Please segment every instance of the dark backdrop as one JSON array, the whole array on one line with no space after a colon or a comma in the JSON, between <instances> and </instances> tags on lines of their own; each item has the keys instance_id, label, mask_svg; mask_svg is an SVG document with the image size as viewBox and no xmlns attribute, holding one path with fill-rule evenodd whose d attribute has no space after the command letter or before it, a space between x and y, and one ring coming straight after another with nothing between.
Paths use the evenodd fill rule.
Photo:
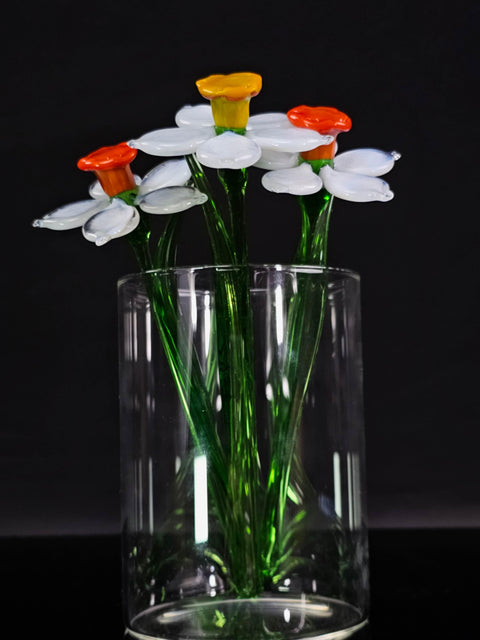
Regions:
<instances>
[{"instance_id":1,"label":"dark backdrop","mask_svg":"<svg viewBox=\"0 0 480 640\"><path fill-rule=\"evenodd\" d=\"M86 3L49 0L28 7L18 2L4 24L3 133L2 367L3 413L0 455L0 534L97 533L119 531L116 327L116 279L135 268L126 241L116 240L99 249L84 240L79 231L59 233L30 228L31 220L62 204L84 198L91 178L76 169L76 160L97 147L135 137L148 130L173 125L174 112L184 104L201 102L193 82L204 75L251 69L263 75L264 88L252 104L252 113L287 109L298 104L332 104L351 115L354 129L341 137L342 149L370 146L401 151L402 158L388 179L396 195L391 203L356 204L336 200L329 247L329 264L358 270L362 278L363 325L369 516L371 527L479 526L478 403L479 224L476 149L478 142L478 42L473 40L479 24L478 5L472 0L444 8L438 2L301 2L183 3L110 1ZM252 262L290 261L298 230L298 214L293 198L263 192L252 170L250 236ZM209 260L203 240L202 215L190 214L179 261L192 264ZM141 174L155 161L140 155L134 169Z\"/></svg>"}]
</instances>

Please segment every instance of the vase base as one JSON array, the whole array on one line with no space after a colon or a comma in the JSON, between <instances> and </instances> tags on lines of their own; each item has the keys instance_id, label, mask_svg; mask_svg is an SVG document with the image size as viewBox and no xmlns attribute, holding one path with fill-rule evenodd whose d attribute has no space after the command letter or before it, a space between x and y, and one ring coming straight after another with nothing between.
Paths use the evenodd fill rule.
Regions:
<instances>
[{"instance_id":1,"label":"vase base","mask_svg":"<svg viewBox=\"0 0 480 640\"><path fill-rule=\"evenodd\" d=\"M325 640L342 640L350 637L366 625L367 621L355 607L343 601L327 598L297 598L263 597L252 599L201 600L179 602L151 607L137 615L126 630L127 634L139 640L254 640L278 638L283 640L307 638L312 640L318 638Z\"/></svg>"}]
</instances>

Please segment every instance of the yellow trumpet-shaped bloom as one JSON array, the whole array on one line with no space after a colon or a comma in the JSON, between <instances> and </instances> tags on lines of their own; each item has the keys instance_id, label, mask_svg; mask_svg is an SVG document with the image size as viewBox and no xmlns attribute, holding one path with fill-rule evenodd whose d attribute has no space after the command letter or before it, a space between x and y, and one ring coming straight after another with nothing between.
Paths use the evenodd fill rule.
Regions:
<instances>
[{"instance_id":1,"label":"yellow trumpet-shaped bloom","mask_svg":"<svg viewBox=\"0 0 480 640\"><path fill-rule=\"evenodd\" d=\"M195 83L202 96L207 99L224 98L231 101L237 101L256 96L260 92L262 85L262 79L260 75L248 72L226 74L215 74L199 80Z\"/></svg>"},{"instance_id":2,"label":"yellow trumpet-shaped bloom","mask_svg":"<svg viewBox=\"0 0 480 640\"><path fill-rule=\"evenodd\" d=\"M212 112L216 126L225 129L245 129L249 115L249 104L250 98L255 96L261 91L262 79L260 75L248 72L226 74L215 74L197 81L196 86L203 97L211 101Z\"/></svg>"}]
</instances>

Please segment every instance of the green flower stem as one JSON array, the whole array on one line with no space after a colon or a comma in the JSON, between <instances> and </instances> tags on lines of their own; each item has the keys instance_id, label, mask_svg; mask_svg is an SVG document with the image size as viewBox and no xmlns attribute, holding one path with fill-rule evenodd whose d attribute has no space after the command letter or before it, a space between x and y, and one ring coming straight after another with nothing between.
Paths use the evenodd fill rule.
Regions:
<instances>
[{"instance_id":1,"label":"green flower stem","mask_svg":"<svg viewBox=\"0 0 480 640\"><path fill-rule=\"evenodd\" d=\"M291 483L292 465L295 460L295 446L306 394L321 335L325 310L326 286L322 283L316 286L308 274L299 274L297 282L298 290L289 307L286 333L287 337L286 356L270 383L274 390L272 401L272 415L274 434L272 438L271 461L266 500L266 526L264 555L265 571L273 581L277 581L283 573L292 551L288 544L291 532L285 520L289 492L294 493ZM326 265L326 254L329 224L333 197L323 188L319 193L298 198L302 214L302 236L295 258L297 264ZM288 384L288 395L285 394L285 379ZM301 508L296 516L301 517Z\"/></svg>"},{"instance_id":2,"label":"green flower stem","mask_svg":"<svg viewBox=\"0 0 480 640\"><path fill-rule=\"evenodd\" d=\"M246 265L248 261L247 220L245 201L245 196L248 178L247 169L231 170L233 169L220 169L218 172L219 179L224 188L227 198L230 220L230 226L232 234L233 249L236 260L236 264Z\"/></svg>"},{"instance_id":3,"label":"green flower stem","mask_svg":"<svg viewBox=\"0 0 480 640\"><path fill-rule=\"evenodd\" d=\"M333 196L323 188L317 193L305 196L299 196L298 200L302 215L302 223L301 240L294 259L294 264L307 264L325 266L326 262L327 246L330 217L333 201Z\"/></svg>"},{"instance_id":4,"label":"green flower stem","mask_svg":"<svg viewBox=\"0 0 480 640\"><path fill-rule=\"evenodd\" d=\"M245 202L245 193L248 175L246 169L220 169L217 174L226 194L234 254L239 269L229 272L227 305L230 311L227 322L223 322L219 332L232 341L226 350L220 349L220 356L224 361L222 365L224 385L229 390L226 414L230 430L230 476L229 489L231 493L233 529L236 535L231 545L232 573L239 595L250 597L258 595L263 589L263 578L260 560L260 532L261 526L258 516L258 496L260 489L260 475L254 405L255 393L253 335L253 322L250 303L249 276L247 267L247 226Z\"/></svg>"},{"instance_id":5,"label":"green flower stem","mask_svg":"<svg viewBox=\"0 0 480 640\"><path fill-rule=\"evenodd\" d=\"M164 230L159 240L155 257L155 268L165 269L175 266L175 261L178 243L178 237L180 225L182 219L181 215L177 213L169 216Z\"/></svg>"},{"instance_id":6,"label":"green flower stem","mask_svg":"<svg viewBox=\"0 0 480 640\"><path fill-rule=\"evenodd\" d=\"M290 534L289 524L285 520L289 495L294 492L290 482L296 448L298 429L300 425L305 397L320 340L324 315L326 289L323 283L317 284L307 273L296 276L298 289L289 306L286 334L288 342L285 349L285 356L269 381L273 390L272 407L273 432L271 439L271 456L265 505L265 526L264 558L265 572L274 583L278 581L285 571L285 564L293 550L286 545ZM301 497L299 499L297 516L301 517ZM287 381L288 392L285 391L285 381Z\"/></svg>"},{"instance_id":7,"label":"green flower stem","mask_svg":"<svg viewBox=\"0 0 480 640\"><path fill-rule=\"evenodd\" d=\"M253 597L262 591L263 585L258 548L257 495L260 486L255 426L252 329L247 268L218 270L215 283L216 333L218 345L218 365L224 422L229 431L230 446L228 464L226 468L228 476L227 487L229 508L225 516L224 534L229 554L229 575L231 585L238 595L244 597ZM187 159L195 186L209 197L203 208L215 262L219 265L235 265L237 256L222 219L215 205L206 176L194 156L188 156ZM226 191L231 219L241 216L236 224L238 234L244 221L244 194L246 179L246 173L229 172L225 177L227 186Z\"/></svg>"},{"instance_id":8,"label":"green flower stem","mask_svg":"<svg viewBox=\"0 0 480 640\"><path fill-rule=\"evenodd\" d=\"M206 176L194 155L188 155L185 158L191 172L192 178L197 189L208 196L208 200L202 205L213 254L215 264L220 265L229 265L234 264L234 254L228 234L223 220L218 211L212 196L212 190Z\"/></svg>"},{"instance_id":9,"label":"green flower stem","mask_svg":"<svg viewBox=\"0 0 480 640\"><path fill-rule=\"evenodd\" d=\"M205 386L199 363L195 357L189 362L184 361L183 354L178 348L186 339L182 326L178 320L178 312L173 294L174 290L166 276L159 278L156 272L148 272L153 267L148 246L150 234L142 215L141 222L135 231L129 234L129 240L141 269L145 274L145 284L166 357L174 379L196 449L206 453L210 467L210 491L220 523L224 530L228 530L228 522L229 506L227 488L227 462L215 427L216 419L210 394ZM161 263L155 267L166 268L171 262L175 252L175 239L178 223L175 216L168 221L162 237L163 241L157 254Z\"/></svg>"}]
</instances>

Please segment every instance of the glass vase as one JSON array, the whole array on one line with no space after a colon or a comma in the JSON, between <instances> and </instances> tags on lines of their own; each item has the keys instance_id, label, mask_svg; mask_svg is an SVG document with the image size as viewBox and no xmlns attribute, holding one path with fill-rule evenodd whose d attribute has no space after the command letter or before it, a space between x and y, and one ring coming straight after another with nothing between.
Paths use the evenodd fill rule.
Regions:
<instances>
[{"instance_id":1,"label":"glass vase","mask_svg":"<svg viewBox=\"0 0 480 640\"><path fill-rule=\"evenodd\" d=\"M137 638L249 638L348 638L367 623L369 597L367 532L365 522L365 480L359 276L351 271L311 267L252 265L245 267L208 267L175 269L128 276L119 281L121 465L122 480L123 596L126 631Z\"/></svg>"}]
</instances>

